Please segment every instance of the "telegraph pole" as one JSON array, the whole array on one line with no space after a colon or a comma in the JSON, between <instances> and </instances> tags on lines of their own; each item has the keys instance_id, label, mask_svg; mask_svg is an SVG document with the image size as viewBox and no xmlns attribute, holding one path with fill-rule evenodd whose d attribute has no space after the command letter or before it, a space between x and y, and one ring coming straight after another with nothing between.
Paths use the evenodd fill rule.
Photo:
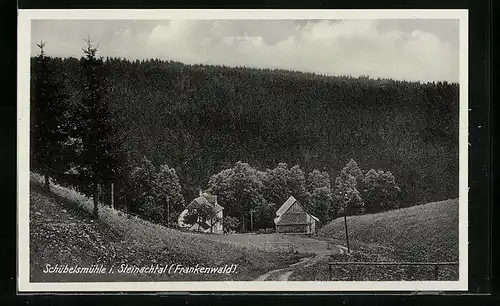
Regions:
<instances>
[{"instance_id":1,"label":"telegraph pole","mask_svg":"<svg viewBox=\"0 0 500 306\"><path fill-rule=\"evenodd\" d=\"M250 210L251 225L251 232L253 232L253 210Z\"/></svg>"},{"instance_id":2,"label":"telegraph pole","mask_svg":"<svg viewBox=\"0 0 500 306\"><path fill-rule=\"evenodd\" d=\"M350 249L348 236L347 219L347 207L346 209L347 194L345 194L343 198L344 215L345 231L346 240L347 248L348 253L350 253Z\"/></svg>"}]
</instances>

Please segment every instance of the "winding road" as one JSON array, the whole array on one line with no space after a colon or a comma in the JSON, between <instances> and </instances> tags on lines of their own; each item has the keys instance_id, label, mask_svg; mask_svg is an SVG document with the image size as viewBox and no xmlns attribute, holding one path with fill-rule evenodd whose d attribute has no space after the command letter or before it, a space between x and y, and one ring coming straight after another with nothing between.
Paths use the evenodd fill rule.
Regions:
<instances>
[{"instance_id":1,"label":"winding road","mask_svg":"<svg viewBox=\"0 0 500 306\"><path fill-rule=\"evenodd\" d=\"M335 245L330 249L318 249L314 250L315 255L310 257L302 258L299 262L292 264L285 268L273 270L259 276L255 281L288 281L289 277L294 273L296 269L310 266L314 264L324 258L330 255L339 254L343 254L347 251L345 247L339 245Z\"/></svg>"},{"instance_id":2,"label":"winding road","mask_svg":"<svg viewBox=\"0 0 500 306\"><path fill-rule=\"evenodd\" d=\"M303 267L308 267L329 256L337 254L342 254L347 252L346 248L332 241L328 242L323 240L295 235L290 235L277 233L271 234L244 234L222 235L206 235L205 238L221 241L226 241L232 243L244 245L250 245L261 248L267 251L280 249L281 246L286 247L291 246L294 252L307 256L299 261L284 268L273 270L261 275L254 280L257 281L287 281L294 272Z\"/></svg>"}]
</instances>

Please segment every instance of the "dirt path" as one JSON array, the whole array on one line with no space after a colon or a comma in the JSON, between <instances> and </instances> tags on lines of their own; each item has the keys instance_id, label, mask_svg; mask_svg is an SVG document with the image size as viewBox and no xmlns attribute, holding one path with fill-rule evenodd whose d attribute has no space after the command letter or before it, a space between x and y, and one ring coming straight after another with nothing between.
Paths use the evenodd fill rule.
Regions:
<instances>
[{"instance_id":1,"label":"dirt path","mask_svg":"<svg viewBox=\"0 0 500 306\"><path fill-rule=\"evenodd\" d=\"M309 263L314 260L318 257L320 258L324 256L322 255L317 255L313 257L307 257L300 260L299 262L292 264L285 268L273 270L266 273L262 275L255 279L255 281L267 281L272 280L287 281L290 276L297 267L305 266L308 262Z\"/></svg>"},{"instance_id":2,"label":"dirt path","mask_svg":"<svg viewBox=\"0 0 500 306\"><path fill-rule=\"evenodd\" d=\"M311 266L312 265L336 251L341 254L345 252L342 246L334 246L338 249L334 250L330 250L330 253L319 253L312 257L307 257L300 260L299 262L292 264L285 268L273 270L266 273L262 275L255 279L255 281L288 281L289 277L293 274L295 270L299 268Z\"/></svg>"}]
</instances>

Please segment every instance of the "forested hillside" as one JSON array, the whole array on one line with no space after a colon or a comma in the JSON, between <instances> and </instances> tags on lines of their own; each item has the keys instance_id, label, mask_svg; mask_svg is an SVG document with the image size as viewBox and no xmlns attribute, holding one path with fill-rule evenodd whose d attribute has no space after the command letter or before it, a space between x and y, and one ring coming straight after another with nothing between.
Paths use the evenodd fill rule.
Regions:
<instances>
[{"instance_id":1,"label":"forested hillside","mask_svg":"<svg viewBox=\"0 0 500 306\"><path fill-rule=\"evenodd\" d=\"M382 169L392 172L402 192L400 200L406 206L458 197L458 130L459 84L441 83L421 83L341 76L333 77L297 72L216 66L185 65L180 63L155 60L133 61L112 58L104 60L106 93L104 100L110 111L111 119L115 132L114 141L123 145L122 150L134 161L145 155L155 165L166 164L175 169L187 202L197 195L197 189L206 187L211 176L241 161L261 170L272 169L282 162L291 166L296 165L308 173L314 169L328 172L334 179L348 160L354 158L363 170ZM49 63L70 107L76 107L81 99L82 83L81 60L73 58L49 58ZM38 70L32 67L32 93L36 82ZM120 181L116 188L120 191Z\"/></svg>"}]
</instances>

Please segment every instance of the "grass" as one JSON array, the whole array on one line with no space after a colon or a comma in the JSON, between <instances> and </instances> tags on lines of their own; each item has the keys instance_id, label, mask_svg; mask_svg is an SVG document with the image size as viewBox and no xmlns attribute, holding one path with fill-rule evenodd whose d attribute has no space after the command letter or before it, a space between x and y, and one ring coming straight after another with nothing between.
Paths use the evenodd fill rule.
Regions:
<instances>
[{"instance_id":1,"label":"grass","mask_svg":"<svg viewBox=\"0 0 500 306\"><path fill-rule=\"evenodd\" d=\"M316 265L293 274L290 280L328 280L328 261L390 261L401 262L406 261L425 262L448 261L458 261L459 252L458 245L458 199L437 202L381 213L348 217L347 221L350 244L353 253L346 255L335 255L331 258L320 261ZM344 266L335 268L333 272L333 280L429 280L433 279L433 272L432 267L404 267ZM325 226L318 233L316 238L340 244L345 245L345 230L343 218L338 218ZM458 266L440 267L439 280L458 280Z\"/></svg>"},{"instance_id":2,"label":"grass","mask_svg":"<svg viewBox=\"0 0 500 306\"><path fill-rule=\"evenodd\" d=\"M275 234L245 234L223 235L216 235L204 234L207 238L236 245L245 246L252 245L259 249L271 252L286 252L312 255L320 253L324 254L328 254L336 252L338 253L338 249L328 250L328 243L317 239L313 239L299 236L274 233Z\"/></svg>"},{"instance_id":3,"label":"grass","mask_svg":"<svg viewBox=\"0 0 500 306\"><path fill-rule=\"evenodd\" d=\"M93 206L92 201L74 190L55 185L51 186L51 193L43 190L42 177L32 173L30 179L30 259L31 281L36 282L59 281L134 281L239 280L252 280L268 271L285 267L305 256L283 252L266 252L250 246L220 242L197 234L183 232L151 223L136 217L129 217L108 207L100 206L98 221L90 218ZM237 264L236 273L228 274L93 274L46 274L42 272L46 264L89 266L99 264L117 269L121 264L140 267L155 264L163 265L180 264L184 266L193 266L216 267Z\"/></svg>"}]
</instances>

